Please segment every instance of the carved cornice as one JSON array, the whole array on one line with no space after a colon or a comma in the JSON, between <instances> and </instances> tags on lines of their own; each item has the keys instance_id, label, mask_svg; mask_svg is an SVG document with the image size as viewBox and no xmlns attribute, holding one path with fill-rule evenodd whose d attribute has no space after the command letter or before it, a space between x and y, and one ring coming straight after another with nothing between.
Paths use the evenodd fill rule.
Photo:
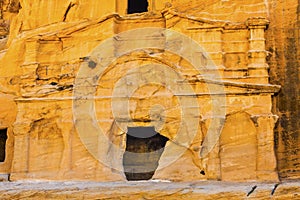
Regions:
<instances>
[{"instance_id":1,"label":"carved cornice","mask_svg":"<svg viewBox=\"0 0 300 200\"><path fill-rule=\"evenodd\" d=\"M256 17L254 18L249 18L246 22L247 27L252 28L262 28L266 29L268 26L270 22L265 18L260 17Z\"/></svg>"}]
</instances>

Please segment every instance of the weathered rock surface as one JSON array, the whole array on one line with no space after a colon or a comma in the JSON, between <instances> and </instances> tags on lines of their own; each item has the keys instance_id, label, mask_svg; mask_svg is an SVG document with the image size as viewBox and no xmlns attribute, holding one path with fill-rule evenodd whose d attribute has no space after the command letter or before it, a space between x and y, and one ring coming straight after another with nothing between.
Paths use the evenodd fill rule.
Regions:
<instances>
[{"instance_id":1,"label":"weathered rock surface","mask_svg":"<svg viewBox=\"0 0 300 200\"><path fill-rule=\"evenodd\" d=\"M249 183L211 182L213 181L199 182L187 182L183 183L161 182L144 182L133 182L129 183L119 182L100 183L94 182L26 182L0 183L0 198L13 200L16 199L97 199L151 199L159 200L172 199L191 199L200 200L223 199L234 200L247 199L264 200L271 199L284 200L291 199L296 200L300 199L300 186L299 182L288 182L279 184L273 183L266 184L253 182Z\"/></svg>"},{"instance_id":2,"label":"weathered rock surface","mask_svg":"<svg viewBox=\"0 0 300 200\"><path fill-rule=\"evenodd\" d=\"M280 176L285 179L293 179L300 178L300 125L299 121L300 117L299 88L300 50L299 34L300 28L300 2L295 0L296 1L269 1L270 15L270 26L267 32L267 49L272 55L269 60L270 68L270 79L271 83L283 85L282 86L281 92L273 98L273 110L279 117L278 125L275 130L276 142L276 149L278 164L278 168Z\"/></svg>"},{"instance_id":3,"label":"weathered rock surface","mask_svg":"<svg viewBox=\"0 0 300 200\"><path fill-rule=\"evenodd\" d=\"M10 26L9 38L0 41L0 103L6 107L0 114L0 128L8 128L9 143L6 162L0 164L0 173L11 173L10 180L31 179L118 181L125 180L122 163L122 158L126 145L126 131L128 126L154 126L157 132L169 139L166 150L162 155L154 178L176 181L209 180L247 181L251 180L270 181L278 181L277 168L283 177L299 178L299 141L297 125L297 108L292 113L292 106L297 106L297 94L286 85L280 98L288 93L292 95L288 104L279 102L280 111L290 113L283 116L277 129L278 137L274 138L273 130L277 119L277 110L272 109L272 95L279 91L280 86L269 84L269 64L273 77L277 78L276 72L285 73L285 68L289 69L287 75L291 75L294 88L298 88L297 75L297 56L277 50L270 58L269 51L285 46L282 36L278 33L291 24L285 23L283 29L278 25L284 17L276 16L276 10L286 6L283 2L256 0L246 1L172 1L173 5L168 1L150 1L149 13L125 15L126 1L89 0L55 1L40 1L20 0L20 6L18 1L2 1L0 33L6 37ZM91 91L96 96L95 104L83 104L83 110L95 109L96 122L90 119L87 112L79 112L78 118L74 121L74 108L81 105L74 103L73 98L77 88L75 79L83 65L90 73L99 63L91 59L92 51L103 41L125 31L145 27L167 28L182 33L198 42L204 49L194 52L184 47L185 43L170 36L170 42L163 43L169 39L163 34L143 35L121 35L114 40L113 47L101 50L119 56L128 49L135 49L115 59L100 76L91 75L77 80L96 85L97 91L87 85L80 91L88 96ZM214 138L209 137L211 132L222 134L208 155L199 157ZM194 68L192 63L173 52L181 52L190 53L202 71ZM292 9L293 29L297 26L295 1L287 6ZM160 65L170 70L166 71L157 68L155 73L144 67L150 64ZM219 102L220 110L224 109L224 116L215 115L213 102ZM104 134L104 138L99 138L92 126L88 124L98 124ZM195 94L177 92L184 84L188 84ZM147 49L139 49L139 44L148 45L150 40L159 50ZM175 89L166 86L168 80L177 80ZM112 104L112 97L116 94L121 99L119 104ZM164 167L177 152L179 156L173 163ZM137 77L141 77L144 81L139 87L135 88ZM127 111L121 102L122 98L129 102ZM85 143L79 130L83 130L88 138ZM290 62L284 69L280 67L284 62L286 57ZM220 87L227 94L222 101ZM98 162L98 158L109 159L107 163ZM180 137L176 137L179 130L185 133ZM211 96L211 89L219 90ZM211 63L215 66L214 70L209 69ZM276 145L277 161L275 156L274 145ZM299 33L295 31L291 36L295 37ZM281 84L286 82L277 80L276 84ZM295 49L290 39L288 44ZM171 51L161 51L167 47ZM269 25L270 31L264 34ZM182 115L182 106L186 112ZM199 106L192 106L196 101Z\"/></svg>"}]
</instances>

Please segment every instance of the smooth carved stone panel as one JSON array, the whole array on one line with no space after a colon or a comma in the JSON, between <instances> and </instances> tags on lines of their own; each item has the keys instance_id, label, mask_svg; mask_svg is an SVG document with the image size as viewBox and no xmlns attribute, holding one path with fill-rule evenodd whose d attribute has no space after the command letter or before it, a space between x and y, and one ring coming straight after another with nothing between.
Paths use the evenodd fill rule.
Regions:
<instances>
[{"instance_id":1,"label":"smooth carved stone panel","mask_svg":"<svg viewBox=\"0 0 300 200\"><path fill-rule=\"evenodd\" d=\"M62 158L62 154L64 147L62 136L62 132L53 118L51 119L43 119L33 122L30 132L31 137L29 143L29 153L30 157L28 158L30 162L29 163L29 171L34 172L32 173L39 172L58 172L60 167L60 163Z\"/></svg>"},{"instance_id":2,"label":"smooth carved stone panel","mask_svg":"<svg viewBox=\"0 0 300 200\"><path fill-rule=\"evenodd\" d=\"M256 179L256 156L263 156L261 155L257 155L257 148L256 129L254 124L251 120L249 115L245 113L237 113L227 117L221 136L220 141L220 149L221 171L222 180L252 180Z\"/></svg>"}]
</instances>

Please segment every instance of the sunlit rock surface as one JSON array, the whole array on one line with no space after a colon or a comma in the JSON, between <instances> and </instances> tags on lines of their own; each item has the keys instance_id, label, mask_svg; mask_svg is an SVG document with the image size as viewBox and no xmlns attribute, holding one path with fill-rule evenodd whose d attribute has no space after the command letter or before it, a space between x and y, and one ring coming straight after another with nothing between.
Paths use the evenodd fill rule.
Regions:
<instances>
[{"instance_id":1,"label":"sunlit rock surface","mask_svg":"<svg viewBox=\"0 0 300 200\"><path fill-rule=\"evenodd\" d=\"M238 200L243 199L256 199L260 200L275 199L281 200L292 199L299 199L300 191L300 186L299 182L293 182L277 184L275 183L235 183L207 181L203 182L170 183L163 181L152 181L148 182L142 181L136 182L116 182L110 183L88 182L26 182L0 183L0 198L3 199L155 199L160 200L171 199L193 199L197 200L222 199Z\"/></svg>"},{"instance_id":2,"label":"sunlit rock surface","mask_svg":"<svg viewBox=\"0 0 300 200\"><path fill-rule=\"evenodd\" d=\"M2 0L0 18L0 127L7 135L5 161L0 163L0 174L9 174L12 181L28 179L109 181L126 180L122 160L126 145L127 127L154 127L155 131L168 139L164 151L159 158L158 166L152 178L173 181L221 180L226 181L278 181L282 179L296 179L300 177L299 126L298 72L299 68L299 3L294 0L287 2L271 0L231 1L220 0L208 1L158 1L152 0L148 2L148 13L126 15L127 1L85 1L81 0L63 1ZM95 50L114 57L101 75L95 76L91 71L98 68L106 60L93 60L91 56ZM196 41L201 48L200 52L178 38L181 34ZM74 101L78 96L86 96L90 91L93 96L94 103L86 102L86 106ZM140 32L136 35L123 32L145 27L156 27L158 32ZM94 49L113 37L112 44L100 49ZM93 121L86 116L88 108L97 120ZM164 28L173 31L173 37L160 31ZM86 70L92 77L77 76ZM93 88L84 84L85 79L92 82ZM100 127L102 138L98 134L94 127ZM142 77L145 82L138 82L136 77ZM185 53L190 56L186 60L181 55ZM119 106L126 100L128 107ZM149 65L161 66L148 69ZM151 48L144 48L151 43Z\"/></svg>"}]
</instances>

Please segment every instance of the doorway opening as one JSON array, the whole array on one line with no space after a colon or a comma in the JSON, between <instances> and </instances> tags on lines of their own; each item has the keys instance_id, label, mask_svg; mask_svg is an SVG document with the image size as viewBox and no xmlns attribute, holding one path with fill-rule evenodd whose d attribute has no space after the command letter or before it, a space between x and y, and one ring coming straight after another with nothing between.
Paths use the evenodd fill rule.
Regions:
<instances>
[{"instance_id":1,"label":"doorway opening","mask_svg":"<svg viewBox=\"0 0 300 200\"><path fill-rule=\"evenodd\" d=\"M8 137L7 136L7 129L1 129L0 132L0 162L4 162L5 161L6 153L6 142Z\"/></svg>"},{"instance_id":2,"label":"doorway opening","mask_svg":"<svg viewBox=\"0 0 300 200\"><path fill-rule=\"evenodd\" d=\"M137 13L148 12L148 1L146 0L128 0L128 4L127 13L130 14Z\"/></svg>"},{"instance_id":3,"label":"doorway opening","mask_svg":"<svg viewBox=\"0 0 300 200\"><path fill-rule=\"evenodd\" d=\"M128 127L126 142L126 150L123 156L123 164L125 176L128 181L143 180L147 180L151 179L155 172L158 166L159 160L164 150L165 145L168 140L169 139L165 137L156 132L153 127Z\"/></svg>"}]
</instances>

